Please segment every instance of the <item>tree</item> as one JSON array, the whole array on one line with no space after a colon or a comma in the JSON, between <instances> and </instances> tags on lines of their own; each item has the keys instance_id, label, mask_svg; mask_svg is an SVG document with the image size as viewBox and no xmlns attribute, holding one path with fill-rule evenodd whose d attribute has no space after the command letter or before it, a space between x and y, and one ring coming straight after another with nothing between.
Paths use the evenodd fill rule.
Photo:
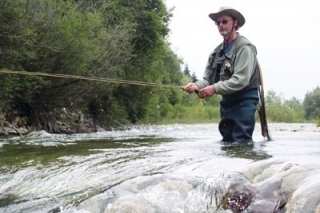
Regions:
<instances>
[{"instance_id":1,"label":"tree","mask_svg":"<svg viewBox=\"0 0 320 213\"><path fill-rule=\"evenodd\" d=\"M193 83L198 81L197 77L195 73L196 72L193 72L191 78Z\"/></svg>"},{"instance_id":2,"label":"tree","mask_svg":"<svg viewBox=\"0 0 320 213\"><path fill-rule=\"evenodd\" d=\"M275 91L271 90L267 92L267 95L265 99L267 118L272 121L275 122L303 122L304 118L304 111L302 105L299 100L295 99L297 98L293 98L290 100L285 100L281 95L277 95Z\"/></svg>"},{"instance_id":3,"label":"tree","mask_svg":"<svg viewBox=\"0 0 320 213\"><path fill-rule=\"evenodd\" d=\"M129 62L125 64L124 71L118 76L122 79L156 83L162 83L162 72L158 70L157 66L162 64L157 62L162 56L165 48L168 44L164 41L169 32L168 23L171 14L169 14L163 1L161 0L150 1L146 0L131 1L123 0L117 0L116 3L120 9L108 8L103 12L107 16L112 16L114 27L126 20L132 20L134 24L133 38L131 40L132 50L133 56ZM121 85L115 92L115 96L119 98L119 100L126 108L130 122L135 123L147 116L148 108L157 105L153 102L158 99L152 97L159 93L158 91L151 88L140 87L127 85ZM126 16L122 16L125 12Z\"/></svg>"},{"instance_id":4,"label":"tree","mask_svg":"<svg viewBox=\"0 0 320 213\"><path fill-rule=\"evenodd\" d=\"M305 110L305 115L306 119L319 119L320 117L320 87L316 87L313 91L307 93L303 101L303 106Z\"/></svg>"},{"instance_id":5,"label":"tree","mask_svg":"<svg viewBox=\"0 0 320 213\"><path fill-rule=\"evenodd\" d=\"M179 85L182 78L180 67L181 62L171 50L166 40L169 30L168 25L171 15L162 0L149 1L145 0L130 1L124 0L67 0L63 1L47 0L18 0L14 1L2 0L0 8L0 69L5 69L21 71L49 73L53 75L66 74L73 76L81 76L149 82L154 83ZM0 79L0 107L9 111L13 109L28 117L31 123L38 129L43 129L54 132L54 125L47 122L54 122L54 111L64 106L69 110L78 110L89 113L100 123L104 125L118 123L114 121L123 122L127 119L131 122L137 122L147 117L157 116L155 108L161 103L176 104L180 101L179 92L167 91L157 88L149 88L111 83L83 81L72 77L68 79L27 76L2 75Z\"/></svg>"},{"instance_id":6,"label":"tree","mask_svg":"<svg viewBox=\"0 0 320 213\"><path fill-rule=\"evenodd\" d=\"M183 72L184 75L188 77L191 77L191 70L190 72L188 64L185 64Z\"/></svg>"}]
</instances>

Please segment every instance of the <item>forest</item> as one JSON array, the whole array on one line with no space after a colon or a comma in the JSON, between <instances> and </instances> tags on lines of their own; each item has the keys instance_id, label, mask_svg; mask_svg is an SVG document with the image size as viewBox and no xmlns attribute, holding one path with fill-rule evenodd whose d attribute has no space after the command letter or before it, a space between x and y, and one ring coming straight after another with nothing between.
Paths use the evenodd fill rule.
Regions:
<instances>
[{"instance_id":1,"label":"forest","mask_svg":"<svg viewBox=\"0 0 320 213\"><path fill-rule=\"evenodd\" d=\"M197 96L184 93L179 87L197 79L194 73L191 73L186 62L172 50L168 38L170 31L169 25L174 9L168 8L163 0L57 0L2 0L0 5L0 122L2 126L8 123L18 127L27 126L34 130L43 130L54 133L60 133L59 124L89 121L95 126L112 127L133 124L155 124L181 122L185 123L206 122L217 122L219 118L219 105L220 97L216 96L207 100L200 100ZM313 122L319 125L320 111L320 88L316 88L305 96L304 100L286 100L274 91L267 91L265 100L268 119L271 122ZM138 85L133 82L144 82L146 85ZM80 114L85 119L74 119ZM69 78L58 78L63 75Z\"/></svg>"}]
</instances>

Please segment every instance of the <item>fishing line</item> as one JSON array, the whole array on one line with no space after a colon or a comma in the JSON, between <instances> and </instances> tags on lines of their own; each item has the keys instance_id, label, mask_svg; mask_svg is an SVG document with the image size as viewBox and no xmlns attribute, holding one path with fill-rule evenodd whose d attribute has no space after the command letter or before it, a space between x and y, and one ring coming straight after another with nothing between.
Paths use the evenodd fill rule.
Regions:
<instances>
[{"instance_id":1,"label":"fishing line","mask_svg":"<svg viewBox=\"0 0 320 213\"><path fill-rule=\"evenodd\" d=\"M34 72L20 71L4 70L0 70L0 73L10 74L27 75L36 76L53 77L57 78L74 79L85 80L92 81L105 82L123 84L137 85L141 86L156 87L161 87L177 89L181 89L183 87L172 85L168 85L153 83L138 81L133 81L116 79L106 78L91 77L62 74L54 74L50 73Z\"/></svg>"},{"instance_id":2,"label":"fishing line","mask_svg":"<svg viewBox=\"0 0 320 213\"><path fill-rule=\"evenodd\" d=\"M19 71L7 70L0 70L0 73L9 74L25 75L34 76L52 77L57 78L74 79L92 81L105 82L121 84L138 85L138 86L155 87L165 88L178 89L182 89L185 87L181 86L169 85L153 83L148 82L136 81L124 80L118 79L106 78L90 77L73 75L63 74L57 74L38 72ZM204 109L203 104L203 100L204 99L200 98L200 101L196 111L198 112L196 113L203 113Z\"/></svg>"},{"instance_id":3,"label":"fishing line","mask_svg":"<svg viewBox=\"0 0 320 213\"><path fill-rule=\"evenodd\" d=\"M203 98L199 98L200 100L198 105L196 109L197 114L202 114L204 111L205 110L204 105L204 99Z\"/></svg>"}]
</instances>

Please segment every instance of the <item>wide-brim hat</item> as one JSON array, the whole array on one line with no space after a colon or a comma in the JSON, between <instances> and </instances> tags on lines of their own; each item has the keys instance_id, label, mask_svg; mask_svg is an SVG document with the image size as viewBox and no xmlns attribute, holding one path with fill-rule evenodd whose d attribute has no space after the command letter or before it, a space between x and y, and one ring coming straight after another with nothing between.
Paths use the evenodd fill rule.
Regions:
<instances>
[{"instance_id":1,"label":"wide-brim hat","mask_svg":"<svg viewBox=\"0 0 320 213\"><path fill-rule=\"evenodd\" d=\"M238 11L231 7L221 7L217 13L213 13L209 14L209 16L213 21L217 21L217 18L223 15L227 15L236 18L238 22L238 26L239 28L243 26L245 23L245 19L243 15Z\"/></svg>"}]
</instances>

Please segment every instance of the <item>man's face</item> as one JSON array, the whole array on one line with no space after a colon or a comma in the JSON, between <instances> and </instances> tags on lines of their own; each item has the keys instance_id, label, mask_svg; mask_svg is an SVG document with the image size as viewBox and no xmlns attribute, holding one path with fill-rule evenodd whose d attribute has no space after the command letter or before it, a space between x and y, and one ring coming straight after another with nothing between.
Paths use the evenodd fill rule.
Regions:
<instances>
[{"instance_id":1,"label":"man's face","mask_svg":"<svg viewBox=\"0 0 320 213\"><path fill-rule=\"evenodd\" d=\"M232 17L227 15L223 15L223 16L218 17L215 23L216 23L217 26L220 34L224 37L226 38L227 37L231 34L232 31L234 26L234 22L235 22L232 18Z\"/></svg>"}]
</instances>

